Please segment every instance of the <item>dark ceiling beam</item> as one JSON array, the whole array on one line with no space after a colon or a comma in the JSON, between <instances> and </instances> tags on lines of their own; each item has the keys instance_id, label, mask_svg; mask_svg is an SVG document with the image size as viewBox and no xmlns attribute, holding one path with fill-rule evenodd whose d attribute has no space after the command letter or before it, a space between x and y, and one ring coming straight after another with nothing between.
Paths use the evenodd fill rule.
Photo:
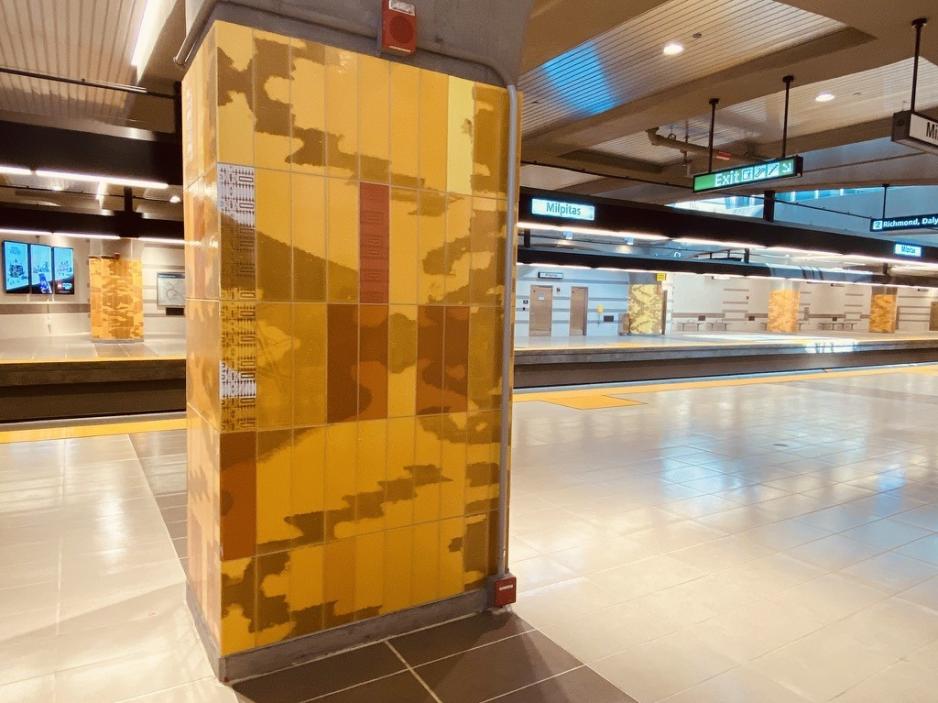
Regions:
<instances>
[{"instance_id":1,"label":"dark ceiling beam","mask_svg":"<svg viewBox=\"0 0 938 703\"><path fill-rule=\"evenodd\" d=\"M891 241L750 218L711 214L655 205L604 198L579 196L566 199L570 201L595 205L594 219L588 223L590 227L615 231L631 231L658 234L671 238L690 237L704 238L725 242L746 242L767 246L785 246L852 255L867 255L893 258L895 242ZM522 188L519 203L519 222L538 222L546 225L575 227L584 225L581 221L532 214L531 202L534 197L557 198L557 192ZM924 247L922 258L909 260L938 263L938 247Z\"/></svg>"},{"instance_id":2,"label":"dark ceiling beam","mask_svg":"<svg viewBox=\"0 0 938 703\"><path fill-rule=\"evenodd\" d=\"M184 236L183 222L174 220L146 219L136 213L116 212L112 215L69 212L53 209L36 209L16 207L0 203L0 228L5 228L63 232L111 234L123 237L156 236L183 240Z\"/></svg>"},{"instance_id":3,"label":"dark ceiling beam","mask_svg":"<svg viewBox=\"0 0 938 703\"><path fill-rule=\"evenodd\" d=\"M135 137L124 137L111 134L101 134L12 121L0 121L0 162L6 165L106 175L164 182L170 185L182 185L182 147L177 137L138 130L133 130Z\"/></svg>"},{"instance_id":4,"label":"dark ceiling beam","mask_svg":"<svg viewBox=\"0 0 938 703\"><path fill-rule=\"evenodd\" d=\"M798 86L847 75L894 62L908 57L910 50L905 39L878 40L858 30L847 28L753 60L687 83L624 104L599 115L578 120L526 136L523 141L523 156L527 159L539 159L580 149L589 148L603 142L697 116L705 112L709 98L719 95L721 108L777 92L781 89L781 77L789 73L796 75Z\"/></svg>"}]
</instances>

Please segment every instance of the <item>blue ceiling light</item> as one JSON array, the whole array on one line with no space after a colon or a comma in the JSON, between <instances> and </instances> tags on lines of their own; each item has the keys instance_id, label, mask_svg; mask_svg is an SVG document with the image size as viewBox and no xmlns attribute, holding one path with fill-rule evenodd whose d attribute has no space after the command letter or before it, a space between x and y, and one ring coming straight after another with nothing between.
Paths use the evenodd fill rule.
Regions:
<instances>
[{"instance_id":1,"label":"blue ceiling light","mask_svg":"<svg viewBox=\"0 0 938 703\"><path fill-rule=\"evenodd\" d=\"M605 68L594 43L586 42L546 62L541 68L545 75L553 93L552 98L560 102L580 115L595 115L609 110L619 104L618 97L608 80Z\"/></svg>"}]
</instances>

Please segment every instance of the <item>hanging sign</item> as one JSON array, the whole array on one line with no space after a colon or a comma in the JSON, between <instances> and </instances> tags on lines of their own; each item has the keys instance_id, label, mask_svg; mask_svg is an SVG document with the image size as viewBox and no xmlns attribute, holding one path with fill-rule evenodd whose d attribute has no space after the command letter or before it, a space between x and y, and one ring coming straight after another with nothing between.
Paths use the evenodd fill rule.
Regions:
<instances>
[{"instance_id":1,"label":"hanging sign","mask_svg":"<svg viewBox=\"0 0 938 703\"><path fill-rule=\"evenodd\" d=\"M595 206L586 204L538 198L533 198L531 202L531 211L532 215L588 221L595 221Z\"/></svg>"},{"instance_id":2,"label":"hanging sign","mask_svg":"<svg viewBox=\"0 0 938 703\"><path fill-rule=\"evenodd\" d=\"M921 258L923 254L923 250L921 246L901 243L896 243L894 247L894 253L898 255L917 258Z\"/></svg>"},{"instance_id":3,"label":"hanging sign","mask_svg":"<svg viewBox=\"0 0 938 703\"><path fill-rule=\"evenodd\" d=\"M882 232L934 228L938 227L938 213L933 214L919 215L903 215L887 218L873 219L870 226L871 232Z\"/></svg>"},{"instance_id":4,"label":"hanging sign","mask_svg":"<svg viewBox=\"0 0 938 703\"><path fill-rule=\"evenodd\" d=\"M933 153L938 153L938 121L932 119L911 111L903 111L893 115L892 141L923 151Z\"/></svg>"},{"instance_id":5,"label":"hanging sign","mask_svg":"<svg viewBox=\"0 0 938 703\"><path fill-rule=\"evenodd\" d=\"M695 175L693 183L694 192L717 190L736 186L740 186L772 180L799 177L803 174L803 160L800 155L787 158Z\"/></svg>"}]
</instances>

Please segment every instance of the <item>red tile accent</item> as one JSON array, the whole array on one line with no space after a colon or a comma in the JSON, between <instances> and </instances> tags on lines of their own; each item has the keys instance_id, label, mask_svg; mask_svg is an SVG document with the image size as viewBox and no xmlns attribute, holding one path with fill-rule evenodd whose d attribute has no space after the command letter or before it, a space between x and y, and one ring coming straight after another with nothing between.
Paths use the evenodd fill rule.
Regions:
<instances>
[{"instance_id":1,"label":"red tile accent","mask_svg":"<svg viewBox=\"0 0 938 703\"><path fill-rule=\"evenodd\" d=\"M390 191L388 186L368 183L360 183L360 303L388 303L389 259L389 205Z\"/></svg>"}]
</instances>

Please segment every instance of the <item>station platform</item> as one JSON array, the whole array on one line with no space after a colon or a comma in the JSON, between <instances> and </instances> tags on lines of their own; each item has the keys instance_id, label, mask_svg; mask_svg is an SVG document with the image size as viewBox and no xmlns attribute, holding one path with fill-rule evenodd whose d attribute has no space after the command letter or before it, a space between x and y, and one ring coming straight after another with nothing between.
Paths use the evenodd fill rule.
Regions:
<instances>
[{"instance_id":1,"label":"station platform","mask_svg":"<svg viewBox=\"0 0 938 703\"><path fill-rule=\"evenodd\" d=\"M891 334L823 331L806 334L739 333L732 332L675 334L663 336L595 337L517 337L515 344L515 387L520 388L605 382L615 382L803 370L843 368L938 361L938 333L895 333Z\"/></svg>"},{"instance_id":2,"label":"station platform","mask_svg":"<svg viewBox=\"0 0 938 703\"><path fill-rule=\"evenodd\" d=\"M140 343L95 342L86 336L61 337L0 340L0 400L0 422L174 411L185 408L185 338L153 336Z\"/></svg>"}]
</instances>

